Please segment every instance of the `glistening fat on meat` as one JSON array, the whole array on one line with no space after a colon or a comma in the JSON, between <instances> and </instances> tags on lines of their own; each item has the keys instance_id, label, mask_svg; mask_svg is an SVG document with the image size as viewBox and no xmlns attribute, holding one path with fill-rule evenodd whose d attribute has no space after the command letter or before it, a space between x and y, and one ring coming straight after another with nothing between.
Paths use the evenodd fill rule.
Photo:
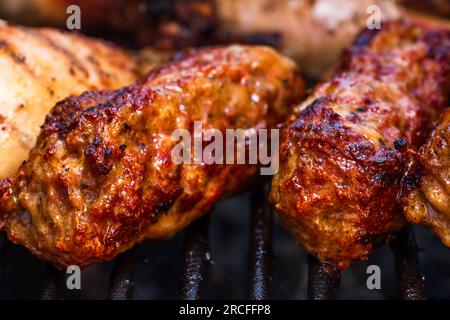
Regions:
<instances>
[{"instance_id":1,"label":"glistening fat on meat","mask_svg":"<svg viewBox=\"0 0 450 320\"><path fill-rule=\"evenodd\" d=\"M386 23L380 30L365 30L345 53L341 66L328 81L317 86L310 97L298 107L281 132L280 151L280 170L272 181L271 197L284 225L308 252L318 257L321 261L334 262L341 268L347 267L352 261L366 259L370 252L388 240L392 234L405 224L399 199L402 177L406 169L407 155L403 139L411 150L417 150L424 142L441 113L447 105L450 88L450 32L429 25L403 20Z\"/></svg>"},{"instance_id":2,"label":"glistening fat on meat","mask_svg":"<svg viewBox=\"0 0 450 320\"><path fill-rule=\"evenodd\" d=\"M25 246L38 256L61 266L75 264L84 266L96 261L111 259L146 238L168 237L208 212L215 202L241 188L260 172L257 165L198 165L176 164L171 161L171 151L178 141L172 139L172 133L178 128L191 129L194 121L202 121L204 128L215 128L223 132L231 128L274 128L285 119L304 94L304 86L296 66L292 61L265 47L232 46L223 48L194 50L179 56L176 60L155 69L137 83L123 89L114 91L87 92L78 97L71 97L57 104L49 114L27 162L22 165L16 175L0 182L0 225L12 241ZM257 94L258 101L250 98Z\"/></svg>"}]
</instances>

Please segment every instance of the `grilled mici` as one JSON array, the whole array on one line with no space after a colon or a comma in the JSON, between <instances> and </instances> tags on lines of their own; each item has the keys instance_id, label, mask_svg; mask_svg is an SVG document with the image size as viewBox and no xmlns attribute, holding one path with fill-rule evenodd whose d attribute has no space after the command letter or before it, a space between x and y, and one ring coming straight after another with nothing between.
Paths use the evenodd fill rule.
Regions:
<instances>
[{"instance_id":1,"label":"grilled mici","mask_svg":"<svg viewBox=\"0 0 450 320\"><path fill-rule=\"evenodd\" d=\"M423 143L439 115L446 106L449 92L450 66L450 32L403 20L385 23L380 30L365 30L346 52L341 66L328 81L317 86L307 101L300 105L282 130L280 145L280 168L272 183L271 199L284 225L308 252L318 257L321 261L334 262L341 268L347 267L350 262L366 258L372 250L385 242L393 232L400 229L405 223L398 198L407 158L405 149L417 150Z\"/></svg>"},{"instance_id":2,"label":"grilled mici","mask_svg":"<svg viewBox=\"0 0 450 320\"><path fill-rule=\"evenodd\" d=\"M12 241L23 245L40 257L61 266L73 264L84 266L95 261L110 259L146 238L168 237L208 211L218 199L240 188L259 172L257 165L179 164L172 161L171 154L178 141L171 138L175 129L193 130L194 121L201 121L203 129L213 128L223 132L227 129L274 128L293 110L289 108L303 96L304 87L294 63L268 48L233 46L227 48L205 49L178 55L175 61L155 69L138 82L124 89L113 91L87 92L78 97L69 98L57 104L48 116L27 162L22 165L15 176L0 182L0 225Z\"/></svg>"}]
</instances>

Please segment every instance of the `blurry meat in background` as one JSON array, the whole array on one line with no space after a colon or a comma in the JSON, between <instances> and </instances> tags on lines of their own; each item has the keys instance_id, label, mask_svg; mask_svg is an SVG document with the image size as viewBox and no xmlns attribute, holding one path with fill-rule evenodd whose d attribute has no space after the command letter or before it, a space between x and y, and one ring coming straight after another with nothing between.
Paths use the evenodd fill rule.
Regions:
<instances>
[{"instance_id":1,"label":"blurry meat in background","mask_svg":"<svg viewBox=\"0 0 450 320\"><path fill-rule=\"evenodd\" d=\"M405 5L418 11L427 13L437 15L444 17L450 17L450 0L401 0Z\"/></svg>"},{"instance_id":2,"label":"blurry meat in background","mask_svg":"<svg viewBox=\"0 0 450 320\"><path fill-rule=\"evenodd\" d=\"M276 47L299 63L307 75L318 78L336 62L343 48L348 46L361 27L365 25L368 16L367 9L370 5L379 5L383 19L396 18L399 14L395 1L387 0L291 0L189 0L134 0L130 1L112 0L0 0L0 17L13 22L30 25L50 25L65 28L68 15L66 11L68 6L74 4L81 8L81 32L104 37L132 47L152 46L158 49L173 50L187 47L238 42L268 44Z\"/></svg>"},{"instance_id":3,"label":"blurry meat in background","mask_svg":"<svg viewBox=\"0 0 450 320\"><path fill-rule=\"evenodd\" d=\"M82 32L114 39L132 46L152 45L164 49L171 49L197 45L202 42L205 36L216 28L216 22L214 5L212 1L204 0L185 1L175 0L160 1L156 0L49 0L0 0L0 16L12 22L35 26L44 25L65 28L68 16L67 9L70 5L78 5L81 11Z\"/></svg>"}]
</instances>

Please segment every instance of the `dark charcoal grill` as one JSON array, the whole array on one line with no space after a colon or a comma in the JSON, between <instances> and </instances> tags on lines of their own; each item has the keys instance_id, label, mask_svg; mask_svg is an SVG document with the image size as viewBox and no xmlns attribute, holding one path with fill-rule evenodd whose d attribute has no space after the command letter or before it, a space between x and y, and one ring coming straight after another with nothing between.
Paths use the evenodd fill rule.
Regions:
<instances>
[{"instance_id":1,"label":"dark charcoal grill","mask_svg":"<svg viewBox=\"0 0 450 320\"><path fill-rule=\"evenodd\" d=\"M251 210L249 240L247 298L254 300L271 299L272 266L273 262L272 242L273 226L273 212L267 201L267 188L262 188L251 195ZM208 215L194 223L187 229L184 244L184 259L182 269L180 299L193 300L202 298L203 288L207 281L208 268L212 264L209 243L209 233L210 217ZM418 250L412 229L407 227L401 231L390 245L394 256L398 288L401 299L416 300L425 299L424 290L424 280L420 273L417 254ZM339 287L340 279L340 273L333 265L320 263L311 255L308 259L308 278L307 295L310 300L325 300L334 299L335 289ZM114 300L132 299L135 282L134 273L138 247L119 256L115 261L112 269L107 298ZM64 273L46 262L42 280L41 299L48 300L60 299L63 286ZM0 279L5 277L5 262L9 259L8 244L3 235L1 240L0 263Z\"/></svg>"}]
</instances>

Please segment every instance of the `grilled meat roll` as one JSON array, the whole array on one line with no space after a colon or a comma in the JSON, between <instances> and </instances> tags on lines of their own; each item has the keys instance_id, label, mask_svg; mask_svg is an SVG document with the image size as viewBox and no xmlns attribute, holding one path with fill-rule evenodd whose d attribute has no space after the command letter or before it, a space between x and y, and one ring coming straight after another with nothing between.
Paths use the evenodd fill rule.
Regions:
<instances>
[{"instance_id":1,"label":"grilled meat roll","mask_svg":"<svg viewBox=\"0 0 450 320\"><path fill-rule=\"evenodd\" d=\"M366 258L372 250L387 240L391 234L405 224L399 201L400 181L405 170L406 157L403 152L407 144L413 151L421 146L448 100L450 72L450 32L406 21L397 21L384 24L381 30L365 30L346 53L342 64L330 80L317 86L310 97L298 107L282 130L280 145L280 168L273 181L271 192L271 200L279 214L284 225L307 251L323 261L334 262L341 268L345 268L352 261Z\"/></svg>"},{"instance_id":2,"label":"grilled meat roll","mask_svg":"<svg viewBox=\"0 0 450 320\"><path fill-rule=\"evenodd\" d=\"M431 229L440 239L446 246L450 247L450 109L444 115L440 123L419 154L413 156L405 180L405 196L403 201L405 214L407 219L412 222L425 225Z\"/></svg>"},{"instance_id":3,"label":"grilled meat roll","mask_svg":"<svg viewBox=\"0 0 450 320\"><path fill-rule=\"evenodd\" d=\"M227 129L273 128L293 110L289 108L303 96L304 86L294 63L268 48L233 46L226 48L206 49L182 55L171 63L155 69L137 83L124 89L113 91L88 92L78 97L69 98L57 104L47 118L35 147L31 150L29 160L22 165L15 176L0 183L0 227L7 232L10 240L25 246L38 256L61 266L73 264L84 266L95 261L110 259L146 238L168 237L208 211L218 199L240 188L258 172L258 165L178 164L172 161L171 152L177 143L171 136L175 129L193 130L194 121L202 121L203 129L213 128L223 132Z\"/></svg>"},{"instance_id":4,"label":"grilled meat roll","mask_svg":"<svg viewBox=\"0 0 450 320\"><path fill-rule=\"evenodd\" d=\"M381 10L381 17L386 20L398 17L400 13L396 1L386 0L248 0L173 0L169 1L153 0L135 0L131 1L117 0L106 1L92 0L1 0L0 9L6 19L31 24L46 24L51 23L65 28L68 15L65 8L74 3L80 7L82 15L82 31L112 35L123 34L128 41L131 37L139 45L150 45L160 49L178 49L183 47L222 43L261 43L273 45L298 62L305 73L312 77L319 77L337 62L342 50L349 45L361 27L365 26L370 15L367 11L369 6L377 5ZM38 13L30 16L29 11Z\"/></svg>"},{"instance_id":5,"label":"grilled meat roll","mask_svg":"<svg viewBox=\"0 0 450 320\"><path fill-rule=\"evenodd\" d=\"M87 90L108 89L119 88L134 82L143 71L147 71L154 62L146 60L141 64L138 58L119 48L99 40L92 39L51 29L35 29L8 25L0 22L0 178L4 178L15 173L22 162L26 159L28 152L34 145L41 126L45 120L45 116L58 101L70 95L78 95Z\"/></svg>"}]
</instances>

